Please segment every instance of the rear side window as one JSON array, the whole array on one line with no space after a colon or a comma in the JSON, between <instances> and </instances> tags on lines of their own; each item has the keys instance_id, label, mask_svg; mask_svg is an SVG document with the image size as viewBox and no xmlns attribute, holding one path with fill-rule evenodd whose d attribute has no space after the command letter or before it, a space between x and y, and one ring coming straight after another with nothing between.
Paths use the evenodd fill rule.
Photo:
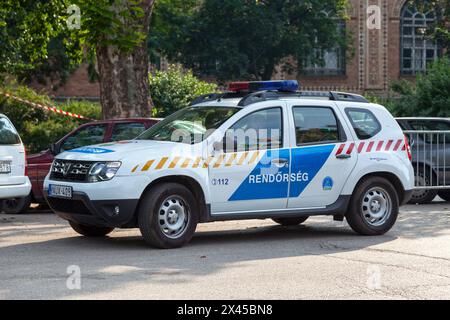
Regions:
<instances>
[{"instance_id":1,"label":"rear side window","mask_svg":"<svg viewBox=\"0 0 450 320\"><path fill-rule=\"evenodd\" d=\"M11 123L7 118L1 117L0 118L0 145L12 145L19 144L20 140L19 136Z\"/></svg>"},{"instance_id":2,"label":"rear side window","mask_svg":"<svg viewBox=\"0 0 450 320\"><path fill-rule=\"evenodd\" d=\"M379 121L371 111L363 109L359 109L347 108L346 113L349 118L356 133L358 138L362 140L370 139L380 132L382 127Z\"/></svg>"},{"instance_id":3,"label":"rear side window","mask_svg":"<svg viewBox=\"0 0 450 320\"><path fill-rule=\"evenodd\" d=\"M61 146L61 152L66 151L85 146L97 144L102 143L107 129L106 125L101 124L99 125L91 125L80 129L72 135L67 138Z\"/></svg>"},{"instance_id":4,"label":"rear side window","mask_svg":"<svg viewBox=\"0 0 450 320\"><path fill-rule=\"evenodd\" d=\"M294 107L293 112L295 125L296 139L297 145L320 143L331 143L340 141L340 137L338 123L333 111L329 108L325 107Z\"/></svg>"},{"instance_id":5,"label":"rear side window","mask_svg":"<svg viewBox=\"0 0 450 320\"><path fill-rule=\"evenodd\" d=\"M130 123L121 123L115 124L113 130L111 140L114 141L130 140L135 138L145 131L145 126L143 123L139 122L134 122Z\"/></svg>"}]
</instances>

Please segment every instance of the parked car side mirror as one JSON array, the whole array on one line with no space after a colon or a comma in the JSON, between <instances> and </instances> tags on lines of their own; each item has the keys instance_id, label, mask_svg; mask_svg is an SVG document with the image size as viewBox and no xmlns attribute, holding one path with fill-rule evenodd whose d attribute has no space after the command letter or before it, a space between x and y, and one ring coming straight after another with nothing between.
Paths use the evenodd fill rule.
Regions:
<instances>
[{"instance_id":1,"label":"parked car side mirror","mask_svg":"<svg viewBox=\"0 0 450 320\"><path fill-rule=\"evenodd\" d=\"M51 152L55 157L59 152L59 148L57 144L53 143L49 146L50 153Z\"/></svg>"}]
</instances>

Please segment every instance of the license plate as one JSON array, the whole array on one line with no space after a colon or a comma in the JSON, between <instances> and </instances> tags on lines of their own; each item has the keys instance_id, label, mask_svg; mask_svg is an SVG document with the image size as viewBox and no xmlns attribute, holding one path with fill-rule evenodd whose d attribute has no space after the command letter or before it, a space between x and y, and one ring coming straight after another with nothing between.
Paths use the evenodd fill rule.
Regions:
<instances>
[{"instance_id":1,"label":"license plate","mask_svg":"<svg viewBox=\"0 0 450 320\"><path fill-rule=\"evenodd\" d=\"M0 174L7 174L11 173L11 166L10 162L0 162Z\"/></svg>"},{"instance_id":2,"label":"license plate","mask_svg":"<svg viewBox=\"0 0 450 320\"><path fill-rule=\"evenodd\" d=\"M71 199L72 197L72 187L68 186L54 185L49 185L49 196L52 197L66 198Z\"/></svg>"}]
</instances>

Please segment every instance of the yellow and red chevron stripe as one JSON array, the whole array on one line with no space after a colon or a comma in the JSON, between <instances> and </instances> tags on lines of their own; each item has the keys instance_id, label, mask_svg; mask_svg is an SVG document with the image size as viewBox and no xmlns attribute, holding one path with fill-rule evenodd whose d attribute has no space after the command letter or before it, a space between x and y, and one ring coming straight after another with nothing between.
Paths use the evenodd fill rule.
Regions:
<instances>
[{"instance_id":1,"label":"yellow and red chevron stripe","mask_svg":"<svg viewBox=\"0 0 450 320\"><path fill-rule=\"evenodd\" d=\"M205 159L201 157L194 157L194 158L178 156L170 157L164 157L157 159L152 159L142 164L138 164L132 168L131 173L142 172L146 172L150 170L175 169L180 168L184 169L187 168L206 168L210 167L218 168L247 165L253 165L258 162L263 152L259 151L254 151L252 152L243 152L242 154L234 153L217 155Z\"/></svg>"}]
</instances>

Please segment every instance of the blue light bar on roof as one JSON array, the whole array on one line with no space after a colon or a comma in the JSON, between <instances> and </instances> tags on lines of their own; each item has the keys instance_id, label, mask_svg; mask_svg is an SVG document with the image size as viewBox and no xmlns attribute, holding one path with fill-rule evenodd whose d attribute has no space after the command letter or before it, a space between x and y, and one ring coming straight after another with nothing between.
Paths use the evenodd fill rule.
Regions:
<instances>
[{"instance_id":1,"label":"blue light bar on roof","mask_svg":"<svg viewBox=\"0 0 450 320\"><path fill-rule=\"evenodd\" d=\"M299 88L299 84L297 80L281 80L277 81L270 81L248 82L234 82L229 84L229 91L236 92L245 91L249 92L264 91L273 91L292 92L296 92Z\"/></svg>"},{"instance_id":2,"label":"blue light bar on roof","mask_svg":"<svg viewBox=\"0 0 450 320\"><path fill-rule=\"evenodd\" d=\"M268 81L256 82L250 83L250 90L253 91L262 91L266 90L283 91L296 91L299 89L299 85L297 80L281 80L279 81Z\"/></svg>"}]
</instances>

